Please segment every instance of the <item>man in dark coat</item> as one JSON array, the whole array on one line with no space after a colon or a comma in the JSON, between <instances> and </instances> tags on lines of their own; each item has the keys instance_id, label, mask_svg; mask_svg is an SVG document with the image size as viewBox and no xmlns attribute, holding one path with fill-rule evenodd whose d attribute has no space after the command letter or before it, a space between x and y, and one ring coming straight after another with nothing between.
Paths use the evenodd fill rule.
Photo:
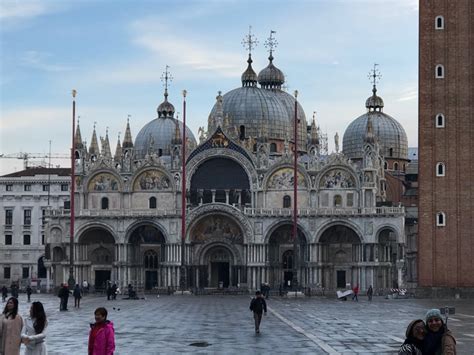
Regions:
<instances>
[{"instance_id":1,"label":"man in dark coat","mask_svg":"<svg viewBox=\"0 0 474 355\"><path fill-rule=\"evenodd\" d=\"M8 290L6 286L4 284L1 290L2 290L2 301L5 302L7 297L8 297Z\"/></svg>"},{"instance_id":2,"label":"man in dark coat","mask_svg":"<svg viewBox=\"0 0 474 355\"><path fill-rule=\"evenodd\" d=\"M69 295L69 290L67 284L63 284L58 293L58 297L59 297L61 301L60 306L60 311L67 311L68 309L67 307Z\"/></svg>"},{"instance_id":3,"label":"man in dark coat","mask_svg":"<svg viewBox=\"0 0 474 355\"><path fill-rule=\"evenodd\" d=\"M31 299L32 289L30 285L28 285L26 289L27 299L28 302L31 302Z\"/></svg>"},{"instance_id":4,"label":"man in dark coat","mask_svg":"<svg viewBox=\"0 0 474 355\"><path fill-rule=\"evenodd\" d=\"M256 297L252 299L249 309L253 312L255 324L255 331L257 334L260 333L259 329L263 313L264 312L266 316L267 310L266 303L264 297L263 299L262 294L260 291L256 291Z\"/></svg>"}]
</instances>

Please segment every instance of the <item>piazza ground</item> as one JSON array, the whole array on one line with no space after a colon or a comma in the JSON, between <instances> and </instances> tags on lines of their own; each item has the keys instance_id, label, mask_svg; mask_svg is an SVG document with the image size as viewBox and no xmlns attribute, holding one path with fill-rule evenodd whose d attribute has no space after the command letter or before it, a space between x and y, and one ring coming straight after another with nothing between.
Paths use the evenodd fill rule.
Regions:
<instances>
[{"instance_id":1,"label":"piazza ground","mask_svg":"<svg viewBox=\"0 0 474 355\"><path fill-rule=\"evenodd\" d=\"M92 296L83 297L80 310L74 309L71 297L68 312L59 312L59 299L52 295L34 294L31 300L38 300L44 303L49 320L47 343L50 354L87 354L89 323L93 321L93 310L104 305L109 311L109 319L114 322L116 333L116 354L163 354L186 353L245 354L305 353L318 354L395 354L403 339L407 324L413 319L423 317L428 308L450 306L456 307L456 314L449 321L449 326L457 337L459 354L471 354L474 347L474 303L469 300L388 300L376 297L371 304L363 296L358 303L349 300L345 302L330 298L272 298L268 300L269 312L263 320L259 336L254 333L252 315L248 308L251 296L151 296L138 300L127 300L120 297L115 301L107 301L106 297ZM20 294L20 313L25 316L29 309L25 295Z\"/></svg>"}]
</instances>

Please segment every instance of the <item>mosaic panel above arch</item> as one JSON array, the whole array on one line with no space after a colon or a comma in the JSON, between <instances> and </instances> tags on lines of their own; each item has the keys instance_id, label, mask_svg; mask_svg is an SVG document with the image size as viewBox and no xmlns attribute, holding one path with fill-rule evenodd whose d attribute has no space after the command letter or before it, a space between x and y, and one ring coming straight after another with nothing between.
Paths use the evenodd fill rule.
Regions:
<instances>
[{"instance_id":1,"label":"mosaic panel above arch","mask_svg":"<svg viewBox=\"0 0 474 355\"><path fill-rule=\"evenodd\" d=\"M356 188L356 182L353 176L348 172L342 169L331 169L323 175L323 176L320 180L319 188Z\"/></svg>"},{"instance_id":2,"label":"mosaic panel above arch","mask_svg":"<svg viewBox=\"0 0 474 355\"><path fill-rule=\"evenodd\" d=\"M213 215L202 218L191 231L191 241L195 243L203 243L209 240L225 240L233 244L242 244L244 240L242 231L238 224L228 217L223 215Z\"/></svg>"},{"instance_id":3,"label":"mosaic panel above arch","mask_svg":"<svg viewBox=\"0 0 474 355\"><path fill-rule=\"evenodd\" d=\"M103 192L112 191L119 191L119 183L116 177L109 173L100 173L93 177L90 181L88 186L88 190L92 192L92 191L96 192L97 191Z\"/></svg>"},{"instance_id":4,"label":"mosaic panel above arch","mask_svg":"<svg viewBox=\"0 0 474 355\"><path fill-rule=\"evenodd\" d=\"M289 189L293 188L294 172L292 168L283 168L274 172L269 178L267 184L267 189ZM305 188L307 187L307 184L304 175L298 171L297 174L297 179L298 187Z\"/></svg>"},{"instance_id":5,"label":"mosaic panel above arch","mask_svg":"<svg viewBox=\"0 0 474 355\"><path fill-rule=\"evenodd\" d=\"M169 178L163 173L159 171L155 170L147 170L139 175L135 180L133 187L134 191L148 191L152 190L154 191L167 190L171 189L171 182Z\"/></svg>"}]
</instances>

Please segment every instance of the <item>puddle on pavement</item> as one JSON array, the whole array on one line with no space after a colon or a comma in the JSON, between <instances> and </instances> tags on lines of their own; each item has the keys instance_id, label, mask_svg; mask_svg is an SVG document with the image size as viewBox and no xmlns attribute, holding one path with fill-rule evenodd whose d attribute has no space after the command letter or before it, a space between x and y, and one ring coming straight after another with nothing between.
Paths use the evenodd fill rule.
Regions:
<instances>
[{"instance_id":1,"label":"puddle on pavement","mask_svg":"<svg viewBox=\"0 0 474 355\"><path fill-rule=\"evenodd\" d=\"M213 345L205 341L201 341L199 342L194 342L190 344L189 345L189 346L202 347L206 347L211 345Z\"/></svg>"}]
</instances>

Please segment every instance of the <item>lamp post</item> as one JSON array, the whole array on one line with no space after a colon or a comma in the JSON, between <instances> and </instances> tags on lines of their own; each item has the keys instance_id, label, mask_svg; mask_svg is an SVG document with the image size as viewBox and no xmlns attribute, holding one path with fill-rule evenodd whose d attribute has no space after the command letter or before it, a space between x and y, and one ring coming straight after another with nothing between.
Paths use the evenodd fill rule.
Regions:
<instances>
[{"instance_id":1,"label":"lamp post","mask_svg":"<svg viewBox=\"0 0 474 355\"><path fill-rule=\"evenodd\" d=\"M185 255L185 249L186 227L186 161L186 99L187 91L183 89L183 122L182 145L182 183L181 190L182 188L181 197L181 218L182 216L181 225L181 256L180 279L180 283L181 291L183 292L186 286L186 278Z\"/></svg>"},{"instance_id":2,"label":"lamp post","mask_svg":"<svg viewBox=\"0 0 474 355\"><path fill-rule=\"evenodd\" d=\"M297 241L298 243L297 228L297 188L298 180L297 182L298 173L297 169L298 151L298 146L297 142L298 136L297 131L298 127L297 106L298 102L297 101L298 92L299 91L295 90L294 95L295 99L294 118L294 164L293 171L294 175L293 182L293 229L292 233L293 243L293 261L292 284L292 288L296 291L298 284L298 278L297 274L298 270L297 264L298 258Z\"/></svg>"},{"instance_id":3,"label":"lamp post","mask_svg":"<svg viewBox=\"0 0 474 355\"><path fill-rule=\"evenodd\" d=\"M76 90L72 90L73 103L72 112L72 135L71 158L71 178L70 201L70 241L69 248L70 246L69 255L69 273L68 284L70 289L74 288L75 283L74 274L74 265L73 267L74 259L74 233L75 211L75 204L74 200L75 196L75 99L77 92Z\"/></svg>"}]
</instances>

